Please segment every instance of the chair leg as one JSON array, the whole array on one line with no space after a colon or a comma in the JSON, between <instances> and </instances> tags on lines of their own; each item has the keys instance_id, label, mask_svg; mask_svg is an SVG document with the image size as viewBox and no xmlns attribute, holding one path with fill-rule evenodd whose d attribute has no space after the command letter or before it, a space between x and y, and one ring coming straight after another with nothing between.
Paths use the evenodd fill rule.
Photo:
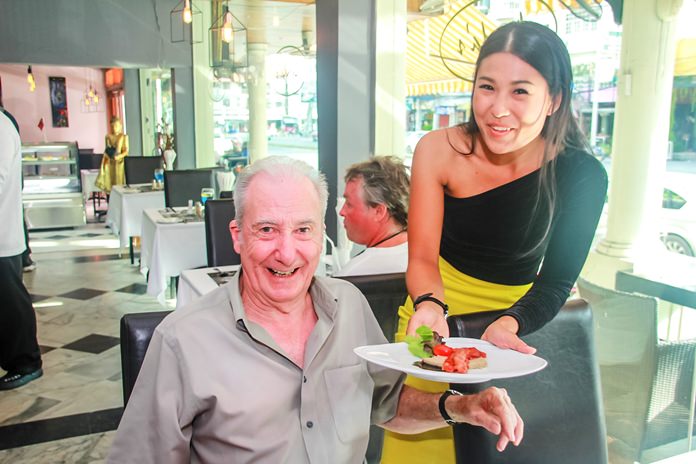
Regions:
<instances>
[{"instance_id":1,"label":"chair leg","mask_svg":"<svg viewBox=\"0 0 696 464\"><path fill-rule=\"evenodd\" d=\"M133 242L133 238L131 235L129 238L129 248L130 264L133 265L134 263L134 253Z\"/></svg>"}]
</instances>

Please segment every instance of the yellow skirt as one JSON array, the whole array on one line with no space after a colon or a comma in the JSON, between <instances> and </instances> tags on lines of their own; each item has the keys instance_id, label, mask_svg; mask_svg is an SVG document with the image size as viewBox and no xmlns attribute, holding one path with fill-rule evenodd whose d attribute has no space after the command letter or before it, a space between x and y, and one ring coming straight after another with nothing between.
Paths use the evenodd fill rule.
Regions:
<instances>
[{"instance_id":1,"label":"yellow skirt","mask_svg":"<svg viewBox=\"0 0 696 464\"><path fill-rule=\"evenodd\" d=\"M444 287L444 298L449 307L449 315L455 315L496 310L510 307L527 292L531 284L512 286L492 283L471 277L460 272L440 257L439 268ZM386 431L381 464L432 463L456 463L452 431L450 426L420 434L408 435ZM409 297L399 309L399 325L395 338L397 342L404 339L408 322L413 313L413 304ZM445 391L449 386L443 383L428 381L409 376L406 380L406 384L423 391L434 393Z\"/></svg>"}]
</instances>

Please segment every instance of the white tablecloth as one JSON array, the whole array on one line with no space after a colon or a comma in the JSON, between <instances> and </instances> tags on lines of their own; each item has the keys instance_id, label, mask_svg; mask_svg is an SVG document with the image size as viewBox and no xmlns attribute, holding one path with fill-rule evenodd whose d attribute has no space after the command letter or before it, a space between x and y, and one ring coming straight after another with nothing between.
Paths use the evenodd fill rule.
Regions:
<instances>
[{"instance_id":1,"label":"white tablecloth","mask_svg":"<svg viewBox=\"0 0 696 464\"><path fill-rule=\"evenodd\" d=\"M222 272L227 272L239 269L240 265L223 266L188 270L182 271L180 275L177 296L177 301L176 305L177 309L195 299L217 288L218 285L209 274L219 271Z\"/></svg>"},{"instance_id":2,"label":"white tablecloth","mask_svg":"<svg viewBox=\"0 0 696 464\"><path fill-rule=\"evenodd\" d=\"M121 248L129 246L129 237L140 236L143 212L146 208L164 208L165 203L163 190L138 193L134 192L122 185L113 186L111 193L107 215L106 222L116 236L119 237ZM129 187L138 187L138 185L133 185ZM148 184L138 184L141 185L150 185Z\"/></svg>"},{"instance_id":3,"label":"white tablecloth","mask_svg":"<svg viewBox=\"0 0 696 464\"><path fill-rule=\"evenodd\" d=\"M103 191L94 184L99 173L99 170L93 169L92 170L82 169L80 171L82 191L84 202L86 204L92 192L100 192Z\"/></svg>"},{"instance_id":4,"label":"white tablecloth","mask_svg":"<svg viewBox=\"0 0 696 464\"><path fill-rule=\"evenodd\" d=\"M184 270L205 266L207 261L204 222L200 221L184 223L159 223L163 218L158 209L145 209L143 213L141 235L141 272L146 276L149 270L147 289L147 294L155 296L161 304L165 305L165 294L170 278L179 275Z\"/></svg>"}]
</instances>

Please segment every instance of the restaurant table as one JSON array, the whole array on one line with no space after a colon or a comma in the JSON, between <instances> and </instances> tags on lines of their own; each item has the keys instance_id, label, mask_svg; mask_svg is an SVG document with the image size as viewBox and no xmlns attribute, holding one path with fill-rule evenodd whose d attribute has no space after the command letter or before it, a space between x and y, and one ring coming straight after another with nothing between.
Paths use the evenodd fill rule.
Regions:
<instances>
[{"instance_id":1,"label":"restaurant table","mask_svg":"<svg viewBox=\"0 0 696 464\"><path fill-rule=\"evenodd\" d=\"M195 299L217 288L228 281L239 269L240 265L230 265L226 266L210 267L197 269L183 270L180 275L177 296L176 308L177 309Z\"/></svg>"},{"instance_id":2,"label":"restaurant table","mask_svg":"<svg viewBox=\"0 0 696 464\"><path fill-rule=\"evenodd\" d=\"M674 253L666 252L658 259L647 265L636 266L633 271L618 271L616 275L615 288L621 291L639 293L655 297L668 302L691 308L696 309L696 258L684 256ZM690 414L688 428L688 451L692 450L692 438L696 405L696 357L691 387Z\"/></svg>"},{"instance_id":3,"label":"restaurant table","mask_svg":"<svg viewBox=\"0 0 696 464\"><path fill-rule=\"evenodd\" d=\"M93 203L93 208L96 213L96 208L94 204L95 197L91 194L103 192L103 190L97 187L95 184L96 179L99 173L99 169L81 169L80 172L82 193L83 195L83 203L86 205L91 196L92 197Z\"/></svg>"},{"instance_id":4,"label":"restaurant table","mask_svg":"<svg viewBox=\"0 0 696 464\"><path fill-rule=\"evenodd\" d=\"M148 276L147 285L147 294L155 296L162 305L166 305L165 296L170 278L179 276L181 271L205 266L207 261L205 231L203 219L176 221L176 218L166 217L170 214L163 209L154 208L143 210L141 234L141 272ZM181 214L187 207L173 209Z\"/></svg>"},{"instance_id":5,"label":"restaurant table","mask_svg":"<svg viewBox=\"0 0 696 464\"><path fill-rule=\"evenodd\" d=\"M165 203L163 190L151 190L151 184L134 184L130 186L120 185L113 186L110 197L106 223L119 239L121 249L128 246L131 263L134 264L133 245L132 238L141 234L143 211L148 208L164 208Z\"/></svg>"}]
</instances>

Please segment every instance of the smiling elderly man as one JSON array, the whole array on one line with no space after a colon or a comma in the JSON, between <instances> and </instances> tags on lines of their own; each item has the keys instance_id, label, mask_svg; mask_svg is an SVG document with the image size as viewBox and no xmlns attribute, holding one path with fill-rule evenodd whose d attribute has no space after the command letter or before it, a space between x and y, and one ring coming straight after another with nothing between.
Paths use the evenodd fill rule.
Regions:
<instances>
[{"instance_id":1,"label":"smiling elderly man","mask_svg":"<svg viewBox=\"0 0 696 464\"><path fill-rule=\"evenodd\" d=\"M235 249L241 256L241 270L237 279L168 316L156 330L116 436L108 463L221 463L361 463L366 451L370 421L404 434L447 426L438 406L440 394L427 394L403 385L400 373L365 363L353 353L353 347L387 342L361 293L347 281L313 276L321 254L328 187L320 174L304 163L272 156L245 168L239 177L235 189L236 219L230 224ZM521 441L523 424L505 392L492 387L477 395L448 397L443 410L456 421L480 425L499 436L498 448Z\"/></svg>"}]
</instances>

